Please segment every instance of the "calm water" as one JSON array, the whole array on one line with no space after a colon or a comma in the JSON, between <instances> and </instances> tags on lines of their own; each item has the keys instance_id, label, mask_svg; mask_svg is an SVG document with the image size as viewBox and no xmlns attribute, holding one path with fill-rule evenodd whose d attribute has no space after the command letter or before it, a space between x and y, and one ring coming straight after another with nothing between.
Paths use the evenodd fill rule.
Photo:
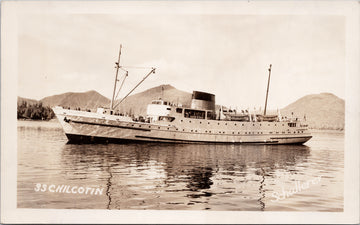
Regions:
<instances>
[{"instance_id":1,"label":"calm water","mask_svg":"<svg viewBox=\"0 0 360 225\"><path fill-rule=\"evenodd\" d=\"M67 140L57 120L48 122L18 121L18 208L105 209L213 210L271 211L343 211L344 136L343 132L334 132L318 131L313 133L313 139L301 146L223 145L183 145L153 144L111 144L81 145L67 144ZM77 187L103 188L102 194L95 195L51 192L47 189L43 192L38 190L35 184Z\"/></svg>"}]
</instances>

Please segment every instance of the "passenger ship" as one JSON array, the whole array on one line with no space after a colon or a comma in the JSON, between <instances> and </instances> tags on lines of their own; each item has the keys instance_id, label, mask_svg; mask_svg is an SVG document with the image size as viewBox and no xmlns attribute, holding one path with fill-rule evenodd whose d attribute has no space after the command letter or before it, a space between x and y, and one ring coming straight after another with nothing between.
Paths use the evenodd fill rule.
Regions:
<instances>
[{"instance_id":1,"label":"passenger ship","mask_svg":"<svg viewBox=\"0 0 360 225\"><path fill-rule=\"evenodd\" d=\"M114 89L112 101L109 109L100 108L95 112L90 112L67 109L58 106L53 108L56 115L63 128L66 135L70 142L82 143L105 142L152 142L181 143L248 144L303 144L312 137L306 124L296 118L285 119L278 115L266 115L266 107L268 92L268 88L267 90L264 114L257 114L248 112L239 112L220 109L215 110L215 95L209 93L194 91L192 95L191 107L183 107L179 105L175 105L165 100L161 99L152 101L148 106L146 119L142 121L136 121L132 118L128 116L114 115L115 103L114 99L118 74L118 70L126 68L119 65L121 50L120 46L119 58L115 68L117 68ZM123 100L156 69L152 68L150 73L133 89L122 99L119 103ZM271 66L270 64L269 75L270 80Z\"/></svg>"}]
</instances>

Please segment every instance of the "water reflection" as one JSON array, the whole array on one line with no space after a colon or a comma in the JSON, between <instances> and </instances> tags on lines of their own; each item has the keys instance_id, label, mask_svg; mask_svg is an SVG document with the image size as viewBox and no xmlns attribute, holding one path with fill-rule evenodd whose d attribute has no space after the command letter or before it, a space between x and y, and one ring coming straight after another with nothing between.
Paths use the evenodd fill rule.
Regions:
<instances>
[{"instance_id":1,"label":"water reflection","mask_svg":"<svg viewBox=\"0 0 360 225\"><path fill-rule=\"evenodd\" d=\"M66 174L70 179L78 180L84 179L90 182L96 182L106 187L107 202L103 202L107 209L120 208L180 209L199 204L210 210L209 202L225 194L246 196L245 191L255 191L256 200L251 203L257 202L257 210L264 210L266 206L266 179L275 179L275 171L285 171L289 173L298 173L297 165L306 161L309 154L309 147L302 145L298 146L292 145L276 145L272 146L258 145L164 145L150 144L104 145L77 145L67 144L63 146L61 161L63 170L61 172ZM244 190L237 190L238 186L245 187ZM254 190L245 190L250 187Z\"/></svg>"}]
</instances>

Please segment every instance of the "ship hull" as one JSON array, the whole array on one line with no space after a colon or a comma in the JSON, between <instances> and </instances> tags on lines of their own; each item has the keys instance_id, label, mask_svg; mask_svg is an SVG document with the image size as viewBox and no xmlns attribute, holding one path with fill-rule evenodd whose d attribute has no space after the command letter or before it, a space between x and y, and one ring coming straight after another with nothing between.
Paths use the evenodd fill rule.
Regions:
<instances>
[{"instance_id":1,"label":"ship hull","mask_svg":"<svg viewBox=\"0 0 360 225\"><path fill-rule=\"evenodd\" d=\"M61 109L55 111L56 116L61 124L70 143L117 143L140 142L173 143L212 144L302 144L309 140L311 136L306 129L297 128L288 128L279 123L277 127L270 128L269 124L265 122L246 122L244 123L224 121L188 120L183 120L172 123L159 122L157 123L146 123L134 122L130 118L105 115L96 115L92 113L81 112Z\"/></svg>"},{"instance_id":2,"label":"ship hull","mask_svg":"<svg viewBox=\"0 0 360 225\"><path fill-rule=\"evenodd\" d=\"M248 140L250 141L232 142L223 142L219 141L215 142L211 141L186 140L172 139L167 138L147 137L141 137L132 139L122 138L105 137L97 136L93 136L74 134L66 134L70 144L92 144L97 143L102 144L115 143L119 144L132 143L165 143L196 144L250 144L271 145L275 145L284 144L282 145L302 144L308 141L312 136L297 137L289 138L285 141L274 140L270 141L254 141Z\"/></svg>"}]
</instances>

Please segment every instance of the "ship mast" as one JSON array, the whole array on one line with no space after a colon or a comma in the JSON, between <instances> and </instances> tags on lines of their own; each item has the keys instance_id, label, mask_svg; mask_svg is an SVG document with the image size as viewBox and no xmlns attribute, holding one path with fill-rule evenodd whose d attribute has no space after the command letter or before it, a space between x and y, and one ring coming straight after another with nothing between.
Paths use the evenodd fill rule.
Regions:
<instances>
[{"instance_id":1,"label":"ship mast","mask_svg":"<svg viewBox=\"0 0 360 225\"><path fill-rule=\"evenodd\" d=\"M264 117L266 115L267 103L268 97L269 85L270 81L271 69L272 65L270 63L270 66L268 70L269 72L268 81L267 88L266 97L265 104L264 113Z\"/></svg>"},{"instance_id":2,"label":"ship mast","mask_svg":"<svg viewBox=\"0 0 360 225\"><path fill-rule=\"evenodd\" d=\"M110 105L110 112L111 114L113 110L113 106L115 99L114 100L116 90L116 86L118 79L118 74L120 66L120 61L121 51L122 45L120 44L119 54L118 56L118 60L119 61L115 62L116 66L116 74L115 78L114 87L113 93Z\"/></svg>"}]
</instances>

